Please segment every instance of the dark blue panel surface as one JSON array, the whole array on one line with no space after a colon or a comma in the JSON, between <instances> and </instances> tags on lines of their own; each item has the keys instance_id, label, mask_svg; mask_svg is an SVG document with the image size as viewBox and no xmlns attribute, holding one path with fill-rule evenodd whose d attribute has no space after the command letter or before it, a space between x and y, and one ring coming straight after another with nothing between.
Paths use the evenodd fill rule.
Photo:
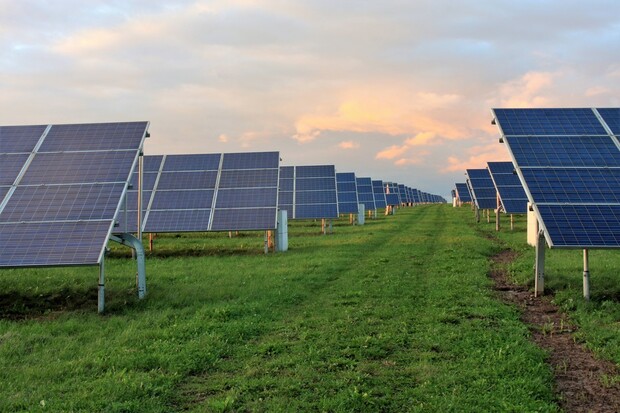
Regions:
<instances>
[{"instance_id":1,"label":"dark blue panel surface","mask_svg":"<svg viewBox=\"0 0 620 413\"><path fill-rule=\"evenodd\" d=\"M293 195L294 195L292 191L280 191L278 195L279 199L278 200L279 205L293 205Z\"/></svg>"},{"instance_id":2,"label":"dark blue panel surface","mask_svg":"<svg viewBox=\"0 0 620 413\"><path fill-rule=\"evenodd\" d=\"M142 191L148 191L153 190L158 174L154 172L147 172L143 174L143 183ZM138 173L133 173L129 182L130 184L130 189L138 190Z\"/></svg>"},{"instance_id":3,"label":"dark blue panel surface","mask_svg":"<svg viewBox=\"0 0 620 413\"><path fill-rule=\"evenodd\" d=\"M399 205L400 202L397 194L386 194L386 201L387 205L394 206Z\"/></svg>"},{"instance_id":4,"label":"dark blue panel surface","mask_svg":"<svg viewBox=\"0 0 620 413\"><path fill-rule=\"evenodd\" d=\"M188 154L186 155L167 155L164 165L163 171L169 172L178 171L216 171L219 169L221 154Z\"/></svg>"},{"instance_id":5,"label":"dark blue panel surface","mask_svg":"<svg viewBox=\"0 0 620 413\"><path fill-rule=\"evenodd\" d=\"M191 210L155 210L149 211L148 216L145 223L144 232L198 232L207 231L210 217L210 209L195 209Z\"/></svg>"},{"instance_id":6,"label":"dark blue panel surface","mask_svg":"<svg viewBox=\"0 0 620 413\"><path fill-rule=\"evenodd\" d=\"M0 224L0 267L24 267L45 266L94 265L98 264L101 253L108 240L107 236L111 221L75 221L73 222L54 222L40 223L30 222L22 223Z\"/></svg>"},{"instance_id":7,"label":"dark blue panel surface","mask_svg":"<svg viewBox=\"0 0 620 413\"><path fill-rule=\"evenodd\" d=\"M335 167L332 165L316 165L312 166L296 166L296 178L307 178L330 177L335 177Z\"/></svg>"},{"instance_id":8,"label":"dark blue panel surface","mask_svg":"<svg viewBox=\"0 0 620 413\"><path fill-rule=\"evenodd\" d=\"M137 151L120 151L116 152L90 152L42 153L37 153L20 183L24 185L53 184L71 184L105 182L124 182L128 180L133 163L137 156Z\"/></svg>"},{"instance_id":9,"label":"dark blue panel surface","mask_svg":"<svg viewBox=\"0 0 620 413\"><path fill-rule=\"evenodd\" d=\"M286 178L287 179L280 178L279 183L279 190L282 191L293 191L294 189L294 181L295 180Z\"/></svg>"},{"instance_id":10,"label":"dark blue panel surface","mask_svg":"<svg viewBox=\"0 0 620 413\"><path fill-rule=\"evenodd\" d=\"M538 137L507 137L506 141L510 147L521 168L529 166L575 166L579 167L598 166L620 167L620 153L617 147L609 136L558 136L550 137L540 136Z\"/></svg>"},{"instance_id":11,"label":"dark blue panel surface","mask_svg":"<svg viewBox=\"0 0 620 413\"><path fill-rule=\"evenodd\" d=\"M466 183L456 183L455 185L458 196L461 202L470 202L472 201L470 193Z\"/></svg>"},{"instance_id":12,"label":"dark blue panel surface","mask_svg":"<svg viewBox=\"0 0 620 413\"><path fill-rule=\"evenodd\" d=\"M338 173L336 174L336 178L338 183L343 182L355 183L356 182L356 178L355 173L349 172L345 172L347 173Z\"/></svg>"},{"instance_id":13,"label":"dark blue panel surface","mask_svg":"<svg viewBox=\"0 0 620 413\"><path fill-rule=\"evenodd\" d=\"M488 162L488 168L491 174L491 175L504 174L511 174L516 176L514 165L509 161L501 161L497 162Z\"/></svg>"},{"instance_id":14,"label":"dark blue panel surface","mask_svg":"<svg viewBox=\"0 0 620 413\"><path fill-rule=\"evenodd\" d=\"M342 193L356 193L357 191L357 187L355 182L337 182L337 191L339 194Z\"/></svg>"},{"instance_id":15,"label":"dark blue panel surface","mask_svg":"<svg viewBox=\"0 0 620 413\"><path fill-rule=\"evenodd\" d=\"M620 205L539 205L538 208L542 219L552 241L554 247L570 247L581 248L585 246L592 247L609 247L616 248L620 247Z\"/></svg>"},{"instance_id":16,"label":"dark blue panel surface","mask_svg":"<svg viewBox=\"0 0 620 413\"><path fill-rule=\"evenodd\" d=\"M596 117L591 108L560 108L558 109L494 109L495 116L504 134L508 136L515 135L605 135L606 131Z\"/></svg>"},{"instance_id":17,"label":"dark blue panel surface","mask_svg":"<svg viewBox=\"0 0 620 413\"><path fill-rule=\"evenodd\" d=\"M187 209L209 209L212 205L214 191L211 189L205 189L201 190L185 190L167 191L159 190L155 192L155 196L150 210L164 210Z\"/></svg>"},{"instance_id":18,"label":"dark blue panel surface","mask_svg":"<svg viewBox=\"0 0 620 413\"><path fill-rule=\"evenodd\" d=\"M620 203L620 169L597 169L593 168L585 169L541 169L523 169L522 172L531 194L535 203Z\"/></svg>"},{"instance_id":19,"label":"dark blue panel surface","mask_svg":"<svg viewBox=\"0 0 620 413\"><path fill-rule=\"evenodd\" d=\"M120 150L135 149L140 147L148 127L148 122L123 122L117 123L79 124L57 125L53 125L44 140L38 152L74 151L109 150Z\"/></svg>"},{"instance_id":20,"label":"dark blue panel surface","mask_svg":"<svg viewBox=\"0 0 620 413\"><path fill-rule=\"evenodd\" d=\"M170 190L193 189L214 189L216 184L217 176L217 171L188 171L186 172L162 172L157 186L157 190Z\"/></svg>"},{"instance_id":21,"label":"dark blue panel surface","mask_svg":"<svg viewBox=\"0 0 620 413\"><path fill-rule=\"evenodd\" d=\"M124 183L101 185L97 184L67 185L18 186L0 216L0 222L41 221L80 220L112 220L118 207L124 187Z\"/></svg>"},{"instance_id":22,"label":"dark blue panel surface","mask_svg":"<svg viewBox=\"0 0 620 413\"><path fill-rule=\"evenodd\" d=\"M28 153L32 152L46 128L46 125L33 125L31 126L0 126L0 153Z\"/></svg>"},{"instance_id":23,"label":"dark blue panel surface","mask_svg":"<svg viewBox=\"0 0 620 413\"><path fill-rule=\"evenodd\" d=\"M343 202L339 201L338 205L338 209L340 214L357 214L359 211L358 206L358 202Z\"/></svg>"},{"instance_id":24,"label":"dark blue panel surface","mask_svg":"<svg viewBox=\"0 0 620 413\"><path fill-rule=\"evenodd\" d=\"M516 214L523 214L527 212L527 196L518 176L515 171L512 162L488 162L488 168L498 193L499 193L502 206L505 213Z\"/></svg>"},{"instance_id":25,"label":"dark blue panel surface","mask_svg":"<svg viewBox=\"0 0 620 413\"><path fill-rule=\"evenodd\" d=\"M0 154L0 185L13 185L17 177L24 166L29 156L28 154Z\"/></svg>"},{"instance_id":26,"label":"dark blue panel surface","mask_svg":"<svg viewBox=\"0 0 620 413\"><path fill-rule=\"evenodd\" d=\"M0 203L2 203L5 196L8 192L10 189L10 187L6 186L0 186Z\"/></svg>"},{"instance_id":27,"label":"dark blue panel surface","mask_svg":"<svg viewBox=\"0 0 620 413\"><path fill-rule=\"evenodd\" d=\"M305 204L317 204L336 203L337 201L336 192L332 190L330 191L299 191L296 193L296 197L295 201L296 205Z\"/></svg>"},{"instance_id":28,"label":"dark blue panel surface","mask_svg":"<svg viewBox=\"0 0 620 413\"><path fill-rule=\"evenodd\" d=\"M261 207L276 207L277 188L260 188L258 189L219 189L217 195L216 204L216 208L238 208Z\"/></svg>"},{"instance_id":29,"label":"dark blue panel surface","mask_svg":"<svg viewBox=\"0 0 620 413\"><path fill-rule=\"evenodd\" d=\"M507 198L506 200L502 199L502 205L505 212L509 214L523 214L527 213L527 203L528 203L527 199L513 199Z\"/></svg>"},{"instance_id":30,"label":"dark blue panel surface","mask_svg":"<svg viewBox=\"0 0 620 413\"><path fill-rule=\"evenodd\" d=\"M321 204L303 205L297 204L295 210L295 219L311 219L334 218L338 218L338 210L336 204Z\"/></svg>"},{"instance_id":31,"label":"dark blue panel surface","mask_svg":"<svg viewBox=\"0 0 620 413\"><path fill-rule=\"evenodd\" d=\"M375 200L376 206L378 208L385 208L386 206L386 200L384 191L383 186L383 182L380 180L373 180L372 182L373 188L373 192Z\"/></svg>"},{"instance_id":32,"label":"dark blue panel surface","mask_svg":"<svg viewBox=\"0 0 620 413\"><path fill-rule=\"evenodd\" d=\"M604 120L605 122L611 130L614 135L620 135L620 108L597 108L597 110Z\"/></svg>"},{"instance_id":33,"label":"dark blue panel surface","mask_svg":"<svg viewBox=\"0 0 620 413\"><path fill-rule=\"evenodd\" d=\"M143 156L143 172L157 172L160 170L163 159L163 155L152 155L150 156Z\"/></svg>"},{"instance_id":34,"label":"dark blue panel surface","mask_svg":"<svg viewBox=\"0 0 620 413\"><path fill-rule=\"evenodd\" d=\"M496 191L491 178L487 179L477 179L469 180L470 189L471 189L470 193L473 200L479 209L495 209L497 206Z\"/></svg>"},{"instance_id":35,"label":"dark blue panel surface","mask_svg":"<svg viewBox=\"0 0 620 413\"><path fill-rule=\"evenodd\" d=\"M353 203L357 203L358 199L357 194L354 192L346 192L344 193L340 193L338 194L338 198L339 204L344 202Z\"/></svg>"},{"instance_id":36,"label":"dark blue panel surface","mask_svg":"<svg viewBox=\"0 0 620 413\"><path fill-rule=\"evenodd\" d=\"M222 170L219 183L219 188L253 188L260 187L264 188L269 187L277 188L278 184L278 168L274 169L252 170Z\"/></svg>"},{"instance_id":37,"label":"dark blue panel surface","mask_svg":"<svg viewBox=\"0 0 620 413\"><path fill-rule=\"evenodd\" d=\"M296 179L296 191L326 190L327 189L335 190L335 180L332 176L332 178L310 178Z\"/></svg>"},{"instance_id":38,"label":"dark blue panel surface","mask_svg":"<svg viewBox=\"0 0 620 413\"><path fill-rule=\"evenodd\" d=\"M213 231L252 230L264 230L276 228L276 220L277 210L274 206L273 208L256 208L234 209L216 209L214 213L213 222L211 229Z\"/></svg>"},{"instance_id":39,"label":"dark blue panel surface","mask_svg":"<svg viewBox=\"0 0 620 413\"><path fill-rule=\"evenodd\" d=\"M222 170L258 169L266 169L273 168L277 169L279 166L279 152L257 152L253 153L225 153L222 165Z\"/></svg>"},{"instance_id":40,"label":"dark blue panel surface","mask_svg":"<svg viewBox=\"0 0 620 413\"><path fill-rule=\"evenodd\" d=\"M295 167L291 166L282 166L284 167L280 167L280 178L294 178L294 175Z\"/></svg>"}]
</instances>

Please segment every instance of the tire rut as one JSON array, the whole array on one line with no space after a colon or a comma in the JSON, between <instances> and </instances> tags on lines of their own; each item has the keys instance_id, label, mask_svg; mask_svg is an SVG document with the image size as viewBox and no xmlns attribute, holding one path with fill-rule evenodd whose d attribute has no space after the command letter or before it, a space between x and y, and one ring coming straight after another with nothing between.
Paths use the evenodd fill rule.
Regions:
<instances>
[{"instance_id":1,"label":"tire rut","mask_svg":"<svg viewBox=\"0 0 620 413\"><path fill-rule=\"evenodd\" d=\"M547 361L553 370L555 378L555 389L560 407L567 412L620 412L620 384L611 379L617 377L619 373L618 369L612 362L598 359L582 345L578 343L573 333L578 329L560 309L551 302L552 296L537 297L524 286L514 284L508 279L507 265L518 257L513 250L505 250L492 257L492 267L489 275L495 281L495 289L504 301L518 306L522 313L521 320L529 326L534 342L549 353Z\"/></svg>"}]
</instances>

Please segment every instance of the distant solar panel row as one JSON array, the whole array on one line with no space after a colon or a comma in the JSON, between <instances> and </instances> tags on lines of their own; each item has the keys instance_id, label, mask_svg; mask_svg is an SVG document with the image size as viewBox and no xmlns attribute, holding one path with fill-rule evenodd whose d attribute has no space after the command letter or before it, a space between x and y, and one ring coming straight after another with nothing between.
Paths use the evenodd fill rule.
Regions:
<instances>
[{"instance_id":1,"label":"distant solar panel row","mask_svg":"<svg viewBox=\"0 0 620 413\"><path fill-rule=\"evenodd\" d=\"M499 194L502 208L506 214L523 214L527 213L527 196L518 176L515 171L512 162L488 162L488 169L496 189Z\"/></svg>"},{"instance_id":2,"label":"distant solar panel row","mask_svg":"<svg viewBox=\"0 0 620 413\"><path fill-rule=\"evenodd\" d=\"M387 204L386 201L386 194L385 194L383 186L384 186L383 181L379 180L373 180L372 182L373 190L373 194L375 199L375 203L377 208L385 208Z\"/></svg>"},{"instance_id":3,"label":"distant solar panel row","mask_svg":"<svg viewBox=\"0 0 620 413\"><path fill-rule=\"evenodd\" d=\"M358 194L358 198L360 203L364 205L366 211L373 211L377 209L375 203L371 177L358 177L356 179Z\"/></svg>"},{"instance_id":4,"label":"distant solar panel row","mask_svg":"<svg viewBox=\"0 0 620 413\"><path fill-rule=\"evenodd\" d=\"M467 181L471 196L473 201L479 209L495 209L497 205L496 192L494 185L488 170L486 169L466 169L467 177Z\"/></svg>"},{"instance_id":5,"label":"distant solar panel row","mask_svg":"<svg viewBox=\"0 0 620 413\"><path fill-rule=\"evenodd\" d=\"M514 165L523 183L529 200L533 205L550 246L574 248L620 247L620 196L618 190L620 183L620 152L617 136L620 131L620 108L574 108L568 109L493 109L493 114L503 139L513 157Z\"/></svg>"},{"instance_id":6,"label":"distant solar panel row","mask_svg":"<svg viewBox=\"0 0 620 413\"><path fill-rule=\"evenodd\" d=\"M288 166L280 168L280 181L278 205L280 209L287 210L288 219L311 219L338 218L338 197L336 189L336 174L334 165L315 165L311 166Z\"/></svg>"},{"instance_id":7,"label":"distant solar panel row","mask_svg":"<svg viewBox=\"0 0 620 413\"><path fill-rule=\"evenodd\" d=\"M236 153L148 156L144 157L143 175L142 230L146 232L187 232L276 229L278 175L279 171L279 152L258 152L256 153ZM134 172L132 179L132 189L127 196L128 214L119 218L119 230L136 230L138 214L137 204L138 172Z\"/></svg>"},{"instance_id":8,"label":"distant solar panel row","mask_svg":"<svg viewBox=\"0 0 620 413\"><path fill-rule=\"evenodd\" d=\"M461 202L472 202L470 192L468 188L467 183L456 183L455 186L457 195Z\"/></svg>"},{"instance_id":9,"label":"distant solar panel row","mask_svg":"<svg viewBox=\"0 0 620 413\"><path fill-rule=\"evenodd\" d=\"M97 124L17 126L0 127L0 238L0 267L74 265L96 265L100 262L133 167L136 163L147 133L148 121Z\"/></svg>"},{"instance_id":10,"label":"distant solar panel row","mask_svg":"<svg viewBox=\"0 0 620 413\"><path fill-rule=\"evenodd\" d=\"M356 178L354 173L337 173L336 176L337 184L338 206L339 213L344 214L358 214L358 194L356 182Z\"/></svg>"}]
</instances>

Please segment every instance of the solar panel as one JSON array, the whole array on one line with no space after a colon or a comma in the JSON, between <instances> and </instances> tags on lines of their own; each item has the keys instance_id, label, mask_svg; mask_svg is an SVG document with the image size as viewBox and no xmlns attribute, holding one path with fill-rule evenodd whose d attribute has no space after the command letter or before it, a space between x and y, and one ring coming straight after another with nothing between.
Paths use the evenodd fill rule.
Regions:
<instances>
[{"instance_id":1,"label":"solar panel","mask_svg":"<svg viewBox=\"0 0 620 413\"><path fill-rule=\"evenodd\" d=\"M338 218L338 199L336 187L336 174L334 165L315 165L307 166L281 167L281 172L278 207L287 211L289 219L313 219Z\"/></svg>"},{"instance_id":2,"label":"solar panel","mask_svg":"<svg viewBox=\"0 0 620 413\"><path fill-rule=\"evenodd\" d=\"M488 169L496 189L499 194L503 212L510 214L525 214L527 211L527 196L518 176L515 171L512 162L488 162Z\"/></svg>"},{"instance_id":3,"label":"solar panel","mask_svg":"<svg viewBox=\"0 0 620 413\"><path fill-rule=\"evenodd\" d=\"M620 108L598 108L597 110L603 119L606 124L614 135L620 135Z\"/></svg>"},{"instance_id":4,"label":"solar panel","mask_svg":"<svg viewBox=\"0 0 620 413\"><path fill-rule=\"evenodd\" d=\"M400 205L400 197L398 189L398 184L390 182L384 183L385 187L386 201L387 205L392 206L396 206Z\"/></svg>"},{"instance_id":5,"label":"solar panel","mask_svg":"<svg viewBox=\"0 0 620 413\"><path fill-rule=\"evenodd\" d=\"M512 156L514 165L524 185L529 200L533 205L549 246L569 248L616 248L620 246L620 197L618 190L620 183L620 151L617 139L612 135L618 132L619 108L594 109L581 108L577 109L554 109L554 116L558 119L557 123L566 122L566 126L557 125L553 128L543 130L535 136L522 136L521 130L531 128L520 125L536 123L530 119L544 118L548 109L493 109L493 113L502 133L502 137Z\"/></svg>"},{"instance_id":6,"label":"solar panel","mask_svg":"<svg viewBox=\"0 0 620 413\"><path fill-rule=\"evenodd\" d=\"M496 192L494 185L488 170L486 169L466 169L471 196L476 205L480 209L495 209L497 205Z\"/></svg>"},{"instance_id":7,"label":"solar panel","mask_svg":"<svg viewBox=\"0 0 620 413\"><path fill-rule=\"evenodd\" d=\"M359 203L363 204L366 211L373 211L377 209L375 203L373 191L371 178L367 177L357 177L356 181L358 196Z\"/></svg>"},{"instance_id":8,"label":"solar panel","mask_svg":"<svg viewBox=\"0 0 620 413\"><path fill-rule=\"evenodd\" d=\"M147 133L148 122L125 122L121 123L8 127L0 127L0 146L5 153L0 153L0 182L11 186L0 191L4 200L0 205L0 267L75 265L96 265L100 263L126 187ZM22 151L29 152L17 155L13 153ZM24 139L18 143L13 139Z\"/></svg>"},{"instance_id":9,"label":"solar panel","mask_svg":"<svg viewBox=\"0 0 620 413\"><path fill-rule=\"evenodd\" d=\"M47 125L29 125L27 126L0 126L0 153L6 154L9 153L30 153L32 152L47 128Z\"/></svg>"},{"instance_id":10,"label":"solar panel","mask_svg":"<svg viewBox=\"0 0 620 413\"><path fill-rule=\"evenodd\" d=\"M560 109L556 108L548 109L494 109L495 116L504 135L509 136L572 135L607 135L605 129L591 109L583 108Z\"/></svg>"},{"instance_id":11,"label":"solar panel","mask_svg":"<svg viewBox=\"0 0 620 413\"><path fill-rule=\"evenodd\" d=\"M379 208L385 208L387 205L386 201L386 197L383 186L383 180L372 180L373 195L374 195L376 207Z\"/></svg>"},{"instance_id":12,"label":"solar panel","mask_svg":"<svg viewBox=\"0 0 620 413\"><path fill-rule=\"evenodd\" d=\"M216 231L257 230L276 229L276 223L278 192L279 152L256 152L251 153L199 154L154 156L145 157L144 163L152 172L144 174L143 182L146 189L153 189L152 199L148 198L148 207L144 207L143 232L193 232ZM118 220L121 224L126 221L132 225L136 225L138 217L136 196L128 191L128 216L121 215Z\"/></svg>"},{"instance_id":13,"label":"solar panel","mask_svg":"<svg viewBox=\"0 0 620 413\"><path fill-rule=\"evenodd\" d=\"M338 207L339 213L344 214L358 214L358 196L357 191L356 178L354 173L337 173L336 176L337 185Z\"/></svg>"},{"instance_id":14,"label":"solar panel","mask_svg":"<svg viewBox=\"0 0 620 413\"><path fill-rule=\"evenodd\" d=\"M457 195L461 202L472 202L471 196L468 187L466 183L455 183Z\"/></svg>"}]
</instances>

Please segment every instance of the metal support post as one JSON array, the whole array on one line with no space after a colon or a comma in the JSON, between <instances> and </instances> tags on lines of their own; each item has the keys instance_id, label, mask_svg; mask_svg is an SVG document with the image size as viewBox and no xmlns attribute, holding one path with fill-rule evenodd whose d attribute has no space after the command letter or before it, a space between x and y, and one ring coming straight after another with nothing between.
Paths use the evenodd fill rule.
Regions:
<instances>
[{"instance_id":1,"label":"metal support post","mask_svg":"<svg viewBox=\"0 0 620 413\"><path fill-rule=\"evenodd\" d=\"M545 253L545 242L544 233L541 229L539 232L536 244L536 253L535 276L535 297L544 293L544 275Z\"/></svg>"},{"instance_id":2,"label":"metal support post","mask_svg":"<svg viewBox=\"0 0 620 413\"><path fill-rule=\"evenodd\" d=\"M512 213L510 216L510 225L511 231L514 230L514 216Z\"/></svg>"},{"instance_id":3,"label":"metal support post","mask_svg":"<svg viewBox=\"0 0 620 413\"><path fill-rule=\"evenodd\" d=\"M583 294L585 299L588 300L590 299L590 287L589 260L589 254L588 249L584 249L583 252L584 271L583 272Z\"/></svg>"},{"instance_id":4,"label":"metal support post","mask_svg":"<svg viewBox=\"0 0 620 413\"><path fill-rule=\"evenodd\" d=\"M105 276L104 259L102 259L99 267L99 271L98 294L98 313L103 313L105 306Z\"/></svg>"},{"instance_id":5,"label":"metal support post","mask_svg":"<svg viewBox=\"0 0 620 413\"><path fill-rule=\"evenodd\" d=\"M268 254L269 248L269 242L268 231L264 231L264 253L267 254Z\"/></svg>"},{"instance_id":6,"label":"metal support post","mask_svg":"<svg viewBox=\"0 0 620 413\"><path fill-rule=\"evenodd\" d=\"M122 233L124 234L110 236L110 239L123 245L129 246L135 250L136 259L138 268L137 275L137 281L138 297L141 299L145 298L146 292L145 258L145 251L141 241L131 234L127 233Z\"/></svg>"}]
</instances>

